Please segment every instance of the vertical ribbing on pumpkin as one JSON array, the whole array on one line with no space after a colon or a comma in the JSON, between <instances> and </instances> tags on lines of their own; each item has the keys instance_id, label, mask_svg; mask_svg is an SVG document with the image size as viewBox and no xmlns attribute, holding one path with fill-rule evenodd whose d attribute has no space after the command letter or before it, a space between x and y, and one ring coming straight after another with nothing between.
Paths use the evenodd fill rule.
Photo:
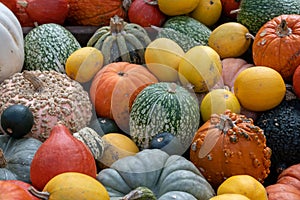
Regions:
<instances>
[{"instance_id":1,"label":"vertical ribbing on pumpkin","mask_svg":"<svg viewBox=\"0 0 300 200\"><path fill-rule=\"evenodd\" d=\"M3 150L0 148L0 168L5 168L7 164L7 162L4 156Z\"/></svg>"}]
</instances>

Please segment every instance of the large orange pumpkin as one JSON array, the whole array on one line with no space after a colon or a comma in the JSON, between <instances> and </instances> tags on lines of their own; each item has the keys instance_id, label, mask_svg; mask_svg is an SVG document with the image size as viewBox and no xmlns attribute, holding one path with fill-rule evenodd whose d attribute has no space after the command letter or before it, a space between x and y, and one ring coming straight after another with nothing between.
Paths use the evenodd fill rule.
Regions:
<instances>
[{"instance_id":1,"label":"large orange pumpkin","mask_svg":"<svg viewBox=\"0 0 300 200\"><path fill-rule=\"evenodd\" d=\"M284 80L291 80L294 72L297 66L300 65L300 52L299 48L300 44L300 15L293 14L289 15L281 15L272 19L263 25L259 30L255 37L252 50L253 56L253 60L255 65L265 66L273 68L281 74Z\"/></svg>"},{"instance_id":2,"label":"large orange pumpkin","mask_svg":"<svg viewBox=\"0 0 300 200\"><path fill-rule=\"evenodd\" d=\"M129 132L129 116L130 104L132 100L131 97L138 88L144 85L158 82L157 78L142 65L127 63L129 62L114 62L116 63L111 63L103 67L95 76L93 80L90 88L90 92L91 100L95 108L96 114L101 117L109 118L115 120L120 129L127 133Z\"/></svg>"},{"instance_id":3,"label":"large orange pumpkin","mask_svg":"<svg viewBox=\"0 0 300 200\"><path fill-rule=\"evenodd\" d=\"M218 188L221 183L226 179L234 175L239 175L244 174L249 175L261 182L263 182L270 172L269 168L270 166L271 149L266 146L266 140L263 130L253 124L253 120L243 115L237 114L228 110L222 115L213 114L210 119L199 128L195 135L191 146L190 155L190 159L199 169L213 187Z\"/></svg>"},{"instance_id":4,"label":"large orange pumpkin","mask_svg":"<svg viewBox=\"0 0 300 200\"><path fill-rule=\"evenodd\" d=\"M124 7L123 6L123 1L121 0L68 0L69 4L69 12L67 18L67 23L71 24L72 25L81 25L98 26L102 26L109 25L110 19L112 17L116 15L117 15L122 18L126 18L126 12Z\"/></svg>"}]
</instances>

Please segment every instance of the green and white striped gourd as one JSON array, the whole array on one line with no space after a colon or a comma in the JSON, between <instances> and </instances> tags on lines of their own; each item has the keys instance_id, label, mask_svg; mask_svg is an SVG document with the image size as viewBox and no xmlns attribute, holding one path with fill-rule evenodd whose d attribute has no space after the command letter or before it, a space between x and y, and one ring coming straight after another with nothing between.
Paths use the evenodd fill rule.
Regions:
<instances>
[{"instance_id":1,"label":"green and white striped gourd","mask_svg":"<svg viewBox=\"0 0 300 200\"><path fill-rule=\"evenodd\" d=\"M102 52L104 59L104 65L114 62L122 61L137 64L144 64L144 52L146 47L151 41L145 29L139 25L134 23L128 23L118 16L114 16L110 21L110 25L99 28L88 41L87 46L92 46L98 49Z\"/></svg>"},{"instance_id":2,"label":"green and white striped gourd","mask_svg":"<svg viewBox=\"0 0 300 200\"><path fill-rule=\"evenodd\" d=\"M196 97L185 88L175 83L159 82L148 86L141 91L136 98L131 108L129 124L130 128L130 135L140 149L144 149L149 148L152 138L158 134L164 132L168 132L176 136L182 145L180 148L186 150L189 146L193 137L199 126L200 119L199 104Z\"/></svg>"},{"instance_id":3,"label":"green and white striped gourd","mask_svg":"<svg viewBox=\"0 0 300 200\"><path fill-rule=\"evenodd\" d=\"M29 31L29 33L25 36L24 43L25 56L24 65L24 70L38 70L43 71L56 70L54 71L65 73L65 63L70 54L81 47L79 43L69 30L60 25L51 23L38 26Z\"/></svg>"}]
</instances>

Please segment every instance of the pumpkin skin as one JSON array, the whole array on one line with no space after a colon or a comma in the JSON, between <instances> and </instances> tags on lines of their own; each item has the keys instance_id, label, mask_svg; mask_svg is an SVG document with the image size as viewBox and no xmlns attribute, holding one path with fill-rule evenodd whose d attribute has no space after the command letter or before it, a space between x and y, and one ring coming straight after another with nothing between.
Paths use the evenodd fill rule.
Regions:
<instances>
[{"instance_id":1,"label":"pumpkin skin","mask_svg":"<svg viewBox=\"0 0 300 200\"><path fill-rule=\"evenodd\" d=\"M126 62L115 62L107 65L98 72L93 79L91 84L90 91L90 97L92 102L95 107L96 112L99 117L106 117L114 120L121 130L127 133L129 132L129 108L130 98L138 87L150 83L156 83L158 82L157 78L144 67L141 65L133 64Z\"/></svg>"},{"instance_id":2,"label":"pumpkin skin","mask_svg":"<svg viewBox=\"0 0 300 200\"><path fill-rule=\"evenodd\" d=\"M230 13L233 11L239 8L241 0L221 0L222 6L222 14L226 16L227 17L234 19L238 18L237 17L237 13Z\"/></svg>"},{"instance_id":3,"label":"pumpkin skin","mask_svg":"<svg viewBox=\"0 0 300 200\"><path fill-rule=\"evenodd\" d=\"M271 200L275 200L279 199L286 200L296 200L300 198L300 164L295 164L283 170L278 177L277 182L273 184L266 187L266 188L268 195L268 199Z\"/></svg>"},{"instance_id":4,"label":"pumpkin skin","mask_svg":"<svg viewBox=\"0 0 300 200\"><path fill-rule=\"evenodd\" d=\"M104 26L109 25L110 19L112 17L116 15L117 15L122 18L126 18L126 12L122 4L124 2L121 0L103 0L99 1L89 0L68 0L69 6L69 10L67 18L66 23L72 25L97 26Z\"/></svg>"},{"instance_id":5,"label":"pumpkin skin","mask_svg":"<svg viewBox=\"0 0 300 200\"><path fill-rule=\"evenodd\" d=\"M0 160L1 165L0 172L0 180L18 180L23 181L29 183L31 182L30 177L30 167L34 156L37 150L42 144L39 140L32 138L24 138L16 139L7 135L0 135L0 147L3 151L3 156L0 156Z\"/></svg>"},{"instance_id":6,"label":"pumpkin skin","mask_svg":"<svg viewBox=\"0 0 300 200\"><path fill-rule=\"evenodd\" d=\"M128 10L128 18L131 23L139 24L140 26L145 27L150 27L151 25L161 27L165 21L167 17L164 13L161 12L156 2L152 0L153 1L138 0L134 0L130 5L129 9Z\"/></svg>"},{"instance_id":7,"label":"pumpkin skin","mask_svg":"<svg viewBox=\"0 0 300 200\"><path fill-rule=\"evenodd\" d=\"M22 187L10 182L2 180L0 180L0 200L11 200L9 199L18 200L32 200L30 194L27 193Z\"/></svg>"},{"instance_id":8,"label":"pumpkin skin","mask_svg":"<svg viewBox=\"0 0 300 200\"><path fill-rule=\"evenodd\" d=\"M293 79L292 82L293 86L293 90L298 98L300 98L300 64L296 69L293 75Z\"/></svg>"},{"instance_id":9,"label":"pumpkin skin","mask_svg":"<svg viewBox=\"0 0 300 200\"><path fill-rule=\"evenodd\" d=\"M7 78L14 74L14 73L21 72L23 66L24 60L24 42L22 29L20 24L18 20L11 10L2 3L0 1L0 23L1 25L0 30L1 40L6 42L2 42L0 49L0 83L4 81Z\"/></svg>"},{"instance_id":10,"label":"pumpkin skin","mask_svg":"<svg viewBox=\"0 0 300 200\"><path fill-rule=\"evenodd\" d=\"M143 186L148 188L154 192L158 200L169 200L175 198L178 200L206 200L215 195L215 192L198 170L193 164L182 156L174 155L170 156L166 153L158 149L146 149L133 156L129 156L121 159L112 164L110 168L104 169L97 174L97 179L102 183L109 193L111 200L120 199L131 191L140 186Z\"/></svg>"},{"instance_id":11,"label":"pumpkin skin","mask_svg":"<svg viewBox=\"0 0 300 200\"><path fill-rule=\"evenodd\" d=\"M253 42L252 49L253 60L255 65L260 65L269 67L274 69L280 73L284 80L291 81L294 72L296 67L300 65L299 49L300 41L299 39L300 35L299 26L300 28L300 15L290 14L292 15L281 15L272 19L266 23L261 27L257 33Z\"/></svg>"},{"instance_id":12,"label":"pumpkin skin","mask_svg":"<svg viewBox=\"0 0 300 200\"><path fill-rule=\"evenodd\" d=\"M30 170L30 177L33 186L39 190L42 190L50 179L59 174L65 172L78 172L86 174L92 177L96 177L97 170L95 161L93 155L86 145L74 137L68 128L64 125L59 123L52 128L51 133L48 139L43 143L35 154L32 160Z\"/></svg>"},{"instance_id":13,"label":"pumpkin skin","mask_svg":"<svg viewBox=\"0 0 300 200\"><path fill-rule=\"evenodd\" d=\"M18 180L6 180L6 182L10 182L21 187L22 188L31 196L31 200L40 200L40 199L34 196L29 192L28 188L32 186L31 184Z\"/></svg>"},{"instance_id":14,"label":"pumpkin skin","mask_svg":"<svg viewBox=\"0 0 300 200\"><path fill-rule=\"evenodd\" d=\"M190 152L190 159L198 168L212 186L216 189L225 179L234 175L245 174L250 175L262 183L270 172L269 168L271 164L270 158L271 156L271 149L266 146L266 141L264 133L258 126L254 125L252 119L248 118L243 115L233 113L228 110L224 114L218 115L212 115L210 119L201 126L196 133L192 142Z\"/></svg>"},{"instance_id":15,"label":"pumpkin skin","mask_svg":"<svg viewBox=\"0 0 300 200\"><path fill-rule=\"evenodd\" d=\"M41 0L2 0L3 4L8 4L18 19L22 27L33 27L35 22L39 25L49 23L63 24L67 16L68 12L68 0L57 0L53 1Z\"/></svg>"}]
</instances>

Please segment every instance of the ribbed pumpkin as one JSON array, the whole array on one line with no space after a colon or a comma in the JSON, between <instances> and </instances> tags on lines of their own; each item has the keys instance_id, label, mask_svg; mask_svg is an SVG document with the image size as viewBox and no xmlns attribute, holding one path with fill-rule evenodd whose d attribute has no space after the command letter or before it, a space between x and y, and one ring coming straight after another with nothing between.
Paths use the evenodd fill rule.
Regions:
<instances>
[{"instance_id":1,"label":"ribbed pumpkin","mask_svg":"<svg viewBox=\"0 0 300 200\"><path fill-rule=\"evenodd\" d=\"M132 23L128 23L121 17L116 15L110 19L110 25L99 28L92 36L88 41L87 46L92 46L100 50L104 57L104 65L114 62L122 61L127 62L138 64L144 64L144 51L146 47L151 41L148 34L144 28L137 24Z\"/></svg>"},{"instance_id":2,"label":"ribbed pumpkin","mask_svg":"<svg viewBox=\"0 0 300 200\"><path fill-rule=\"evenodd\" d=\"M234 175L245 174L250 175L262 183L270 172L269 168L271 164L270 160L271 154L271 149L266 146L266 140L263 130L253 124L253 120L242 115L237 114L227 110L224 114L216 115L218 114L211 115L211 118L198 129L191 144L190 155L190 159L200 170L210 183L215 189L226 179Z\"/></svg>"},{"instance_id":3,"label":"ribbed pumpkin","mask_svg":"<svg viewBox=\"0 0 300 200\"><path fill-rule=\"evenodd\" d=\"M68 0L69 6L69 10L67 18L66 23L72 25L98 26L104 26L109 25L110 18L116 15L121 16L119 17L126 18L126 12L123 6L128 7L130 5L126 5L126 0L124 6L122 0L96 0L98 1L92 0Z\"/></svg>"},{"instance_id":4,"label":"ribbed pumpkin","mask_svg":"<svg viewBox=\"0 0 300 200\"><path fill-rule=\"evenodd\" d=\"M129 122L130 126L130 134L138 146L142 149L149 148L151 140L159 133L168 132L176 136L182 145L182 149L186 150L192 140L194 134L198 128L200 119L199 104L195 96L187 89L175 83L163 82L155 83L144 88L138 95L133 103L130 114L130 118ZM179 154L184 152L178 152Z\"/></svg>"},{"instance_id":5,"label":"ribbed pumpkin","mask_svg":"<svg viewBox=\"0 0 300 200\"><path fill-rule=\"evenodd\" d=\"M290 14L292 15L281 15L272 19L263 25L259 30L254 39L252 48L253 56L253 60L255 65L260 65L270 67L274 69L280 73L284 80L291 80L296 67L300 65L299 47L300 43L300 15Z\"/></svg>"},{"instance_id":6,"label":"ribbed pumpkin","mask_svg":"<svg viewBox=\"0 0 300 200\"><path fill-rule=\"evenodd\" d=\"M118 126L125 132L129 133L129 108L130 98L138 87L146 84L158 82L157 78L141 65L133 64L126 62L115 62L107 65L103 68L97 73L92 81L90 89L90 94L92 103L95 107L96 113L99 117L106 117L112 119L114 119Z\"/></svg>"},{"instance_id":7,"label":"ribbed pumpkin","mask_svg":"<svg viewBox=\"0 0 300 200\"><path fill-rule=\"evenodd\" d=\"M50 179L59 174L65 172L76 172L83 173L90 176L95 178L97 173L96 168L96 164L93 156L91 152L86 145L74 137L70 131L65 125L59 123L52 128L51 133L49 137L40 147L35 154L32 160L30 170L30 178L33 186L39 190L43 189Z\"/></svg>"}]
</instances>

